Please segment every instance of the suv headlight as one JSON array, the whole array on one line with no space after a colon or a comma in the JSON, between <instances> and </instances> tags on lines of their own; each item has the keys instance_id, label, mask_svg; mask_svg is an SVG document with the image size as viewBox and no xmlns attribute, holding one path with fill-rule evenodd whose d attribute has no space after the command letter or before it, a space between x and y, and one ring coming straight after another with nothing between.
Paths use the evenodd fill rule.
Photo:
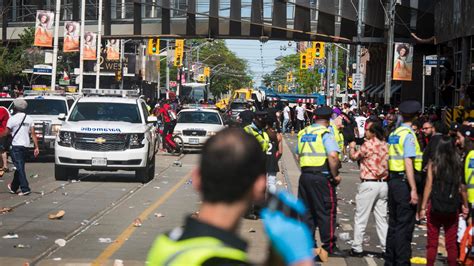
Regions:
<instances>
[{"instance_id":1,"label":"suv headlight","mask_svg":"<svg viewBox=\"0 0 474 266\"><path fill-rule=\"evenodd\" d=\"M60 146L71 147L72 143L72 132L64 131L60 131L59 134L59 139L58 143Z\"/></svg>"},{"instance_id":2,"label":"suv headlight","mask_svg":"<svg viewBox=\"0 0 474 266\"><path fill-rule=\"evenodd\" d=\"M217 132L213 131L207 131L207 136L213 136L217 134Z\"/></svg>"},{"instance_id":3,"label":"suv headlight","mask_svg":"<svg viewBox=\"0 0 474 266\"><path fill-rule=\"evenodd\" d=\"M130 134L129 137L129 148L132 149L140 148L144 147L143 141L144 139L144 134L142 133L137 133L135 134Z\"/></svg>"},{"instance_id":4,"label":"suv headlight","mask_svg":"<svg viewBox=\"0 0 474 266\"><path fill-rule=\"evenodd\" d=\"M61 128L61 124L53 124L51 127L51 131L52 135L57 135L59 132Z\"/></svg>"}]
</instances>

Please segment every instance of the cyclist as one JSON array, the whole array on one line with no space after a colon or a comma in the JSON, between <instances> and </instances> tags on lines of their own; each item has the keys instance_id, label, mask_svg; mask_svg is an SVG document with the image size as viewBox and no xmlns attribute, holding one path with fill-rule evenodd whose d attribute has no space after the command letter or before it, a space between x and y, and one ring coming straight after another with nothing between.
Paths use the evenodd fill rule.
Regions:
<instances>
[{"instance_id":1,"label":"cyclist","mask_svg":"<svg viewBox=\"0 0 474 266\"><path fill-rule=\"evenodd\" d=\"M164 129L162 135L163 143L167 142L166 141L166 138L171 138L172 135L176 124L176 114L169 104L169 102L168 101L164 101L159 110L157 116L158 118L162 117L161 118L164 124Z\"/></svg>"}]
</instances>

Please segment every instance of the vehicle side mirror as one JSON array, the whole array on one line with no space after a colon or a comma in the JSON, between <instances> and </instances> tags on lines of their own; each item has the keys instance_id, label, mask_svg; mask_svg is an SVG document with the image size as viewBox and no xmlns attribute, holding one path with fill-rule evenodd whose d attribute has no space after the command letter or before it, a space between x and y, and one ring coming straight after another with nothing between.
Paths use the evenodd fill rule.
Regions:
<instances>
[{"instance_id":1,"label":"vehicle side mirror","mask_svg":"<svg viewBox=\"0 0 474 266\"><path fill-rule=\"evenodd\" d=\"M65 121L66 117L66 114L64 113L60 113L58 116L58 120Z\"/></svg>"},{"instance_id":2,"label":"vehicle side mirror","mask_svg":"<svg viewBox=\"0 0 474 266\"><path fill-rule=\"evenodd\" d=\"M156 123L157 121L157 117L155 116L149 116L147 119L147 123Z\"/></svg>"}]
</instances>

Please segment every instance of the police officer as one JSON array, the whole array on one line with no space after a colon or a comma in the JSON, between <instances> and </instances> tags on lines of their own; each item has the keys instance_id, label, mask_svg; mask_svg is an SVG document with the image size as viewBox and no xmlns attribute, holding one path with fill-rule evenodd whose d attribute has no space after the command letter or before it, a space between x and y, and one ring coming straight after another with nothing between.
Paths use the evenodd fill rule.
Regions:
<instances>
[{"instance_id":1,"label":"police officer","mask_svg":"<svg viewBox=\"0 0 474 266\"><path fill-rule=\"evenodd\" d=\"M415 174L420 173L422 165L422 153L414 131L412 130L411 125L421 108L420 102L415 101L405 101L400 104L399 109L402 117L403 123L390 134L388 139L389 147L389 166L390 174L388 184L389 225L386 242L385 265L410 265L412 237L415 223L416 210L418 201L417 189L415 179Z\"/></svg>"},{"instance_id":2,"label":"police officer","mask_svg":"<svg viewBox=\"0 0 474 266\"><path fill-rule=\"evenodd\" d=\"M310 210L304 218L314 235L316 226L318 226L323 244L323 248L332 256L340 256L345 255L336 247L336 238L335 234L336 222L337 199L335 189L340 182L339 169L340 161L338 155L340 151L336 142L328 127L330 118L332 111L331 107L323 106L315 111L315 123L305 128L298 133L298 143L297 152L302 173L299 180L298 197L307 205Z\"/></svg>"},{"instance_id":3,"label":"police officer","mask_svg":"<svg viewBox=\"0 0 474 266\"><path fill-rule=\"evenodd\" d=\"M187 217L184 227L178 227L167 234L159 235L149 253L147 261L149 266L182 265L190 266L207 265L250 265L246 250L247 244L237 233L242 215L253 201L264 196L265 184L265 156L256 140L239 128L228 128L221 131L207 141L203 148L199 166L193 173L193 186L200 194L202 201L198 217ZM313 265L313 256L311 235L305 225L286 215L281 211L269 207L262 211L264 227L272 247L284 261L285 265L300 266ZM304 212L304 206L290 195L280 193L278 197L282 203L299 213Z\"/></svg>"},{"instance_id":4,"label":"police officer","mask_svg":"<svg viewBox=\"0 0 474 266\"><path fill-rule=\"evenodd\" d=\"M262 149L265 153L268 151L269 147L270 140L268 135L266 132L266 128L267 112L265 111L257 111L256 113L255 111L255 116L253 121L252 124L248 125L249 126L244 127L245 132L249 133L249 134L254 136L260 144L262 148Z\"/></svg>"}]
</instances>

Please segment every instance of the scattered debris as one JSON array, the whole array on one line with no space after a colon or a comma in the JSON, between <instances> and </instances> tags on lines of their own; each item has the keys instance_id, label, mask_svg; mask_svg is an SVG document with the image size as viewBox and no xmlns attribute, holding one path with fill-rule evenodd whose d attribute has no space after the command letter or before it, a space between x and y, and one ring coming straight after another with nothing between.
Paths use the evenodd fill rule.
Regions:
<instances>
[{"instance_id":1,"label":"scattered debris","mask_svg":"<svg viewBox=\"0 0 474 266\"><path fill-rule=\"evenodd\" d=\"M44 196L45 192L44 194L44 191L42 191L40 192L41 196Z\"/></svg>"},{"instance_id":2,"label":"scattered debris","mask_svg":"<svg viewBox=\"0 0 474 266\"><path fill-rule=\"evenodd\" d=\"M83 220L81 223L81 225L87 225L89 222L89 220Z\"/></svg>"},{"instance_id":3,"label":"scattered debris","mask_svg":"<svg viewBox=\"0 0 474 266\"><path fill-rule=\"evenodd\" d=\"M349 224L343 224L345 223L341 224L341 226L342 230L347 231L352 231L353 229L351 225Z\"/></svg>"},{"instance_id":4,"label":"scattered debris","mask_svg":"<svg viewBox=\"0 0 474 266\"><path fill-rule=\"evenodd\" d=\"M410 260L411 263L414 264L427 264L427 259L422 257L412 257Z\"/></svg>"},{"instance_id":5,"label":"scattered debris","mask_svg":"<svg viewBox=\"0 0 474 266\"><path fill-rule=\"evenodd\" d=\"M352 245L353 244L353 240L349 240L345 242L347 245Z\"/></svg>"},{"instance_id":6,"label":"scattered debris","mask_svg":"<svg viewBox=\"0 0 474 266\"><path fill-rule=\"evenodd\" d=\"M8 232L10 233L6 233L8 234L2 237L4 239L17 239L19 238L18 234L12 232Z\"/></svg>"},{"instance_id":7,"label":"scattered debris","mask_svg":"<svg viewBox=\"0 0 474 266\"><path fill-rule=\"evenodd\" d=\"M165 216L161 213L154 213L154 215L156 218L160 218Z\"/></svg>"},{"instance_id":8,"label":"scattered debris","mask_svg":"<svg viewBox=\"0 0 474 266\"><path fill-rule=\"evenodd\" d=\"M53 258L53 261L60 261L63 259L59 257L55 257L57 258Z\"/></svg>"},{"instance_id":9,"label":"scattered debris","mask_svg":"<svg viewBox=\"0 0 474 266\"><path fill-rule=\"evenodd\" d=\"M114 262L113 266L123 266L124 264L123 265L123 260L117 259L115 259Z\"/></svg>"},{"instance_id":10,"label":"scattered debris","mask_svg":"<svg viewBox=\"0 0 474 266\"><path fill-rule=\"evenodd\" d=\"M31 177L29 178L35 179L39 177L39 175L37 174L33 174L29 176Z\"/></svg>"},{"instance_id":11,"label":"scattered debris","mask_svg":"<svg viewBox=\"0 0 474 266\"><path fill-rule=\"evenodd\" d=\"M4 207L0 209L0 214L4 214L12 211L13 209L9 207Z\"/></svg>"},{"instance_id":12,"label":"scattered debris","mask_svg":"<svg viewBox=\"0 0 474 266\"><path fill-rule=\"evenodd\" d=\"M132 209L136 206L129 206L129 209Z\"/></svg>"},{"instance_id":13,"label":"scattered debris","mask_svg":"<svg viewBox=\"0 0 474 266\"><path fill-rule=\"evenodd\" d=\"M275 183L279 186L282 186L283 184L283 182L279 180Z\"/></svg>"},{"instance_id":14,"label":"scattered debris","mask_svg":"<svg viewBox=\"0 0 474 266\"><path fill-rule=\"evenodd\" d=\"M56 202L51 202L54 204L58 204L58 202L54 201Z\"/></svg>"},{"instance_id":15,"label":"scattered debris","mask_svg":"<svg viewBox=\"0 0 474 266\"><path fill-rule=\"evenodd\" d=\"M133 223L133 226L136 227L140 227L142 226L142 222L140 218L136 218Z\"/></svg>"},{"instance_id":16,"label":"scattered debris","mask_svg":"<svg viewBox=\"0 0 474 266\"><path fill-rule=\"evenodd\" d=\"M180 167L182 167L182 162L180 161L174 161L173 164L173 166Z\"/></svg>"},{"instance_id":17,"label":"scattered debris","mask_svg":"<svg viewBox=\"0 0 474 266\"><path fill-rule=\"evenodd\" d=\"M112 242L111 238L99 238L99 243L112 243Z\"/></svg>"},{"instance_id":18,"label":"scattered debris","mask_svg":"<svg viewBox=\"0 0 474 266\"><path fill-rule=\"evenodd\" d=\"M57 239L55 240L55 244L56 244L61 247L64 247L66 244L66 240L62 239Z\"/></svg>"},{"instance_id":19,"label":"scattered debris","mask_svg":"<svg viewBox=\"0 0 474 266\"><path fill-rule=\"evenodd\" d=\"M375 257L374 254L367 254L368 257L373 258Z\"/></svg>"},{"instance_id":20,"label":"scattered debris","mask_svg":"<svg viewBox=\"0 0 474 266\"><path fill-rule=\"evenodd\" d=\"M349 200L347 203L351 205L355 205L355 201L353 200Z\"/></svg>"},{"instance_id":21,"label":"scattered debris","mask_svg":"<svg viewBox=\"0 0 474 266\"><path fill-rule=\"evenodd\" d=\"M63 192L62 195L67 196L69 194L67 192Z\"/></svg>"},{"instance_id":22,"label":"scattered debris","mask_svg":"<svg viewBox=\"0 0 474 266\"><path fill-rule=\"evenodd\" d=\"M80 180L73 180L75 179L69 181L72 183L77 183L82 181Z\"/></svg>"},{"instance_id":23,"label":"scattered debris","mask_svg":"<svg viewBox=\"0 0 474 266\"><path fill-rule=\"evenodd\" d=\"M192 179L188 179L190 180L187 180L185 184L187 185L191 185L192 183Z\"/></svg>"},{"instance_id":24,"label":"scattered debris","mask_svg":"<svg viewBox=\"0 0 474 266\"><path fill-rule=\"evenodd\" d=\"M36 234L35 239L39 241L42 240L46 240L49 238L43 235L37 235Z\"/></svg>"},{"instance_id":25,"label":"scattered debris","mask_svg":"<svg viewBox=\"0 0 474 266\"><path fill-rule=\"evenodd\" d=\"M350 240L350 234L347 232L343 232L345 233L340 233L339 235L339 239L344 240L342 241L346 241Z\"/></svg>"},{"instance_id":26,"label":"scattered debris","mask_svg":"<svg viewBox=\"0 0 474 266\"><path fill-rule=\"evenodd\" d=\"M14 248L24 249L31 248L31 246L27 244L16 244L18 245L14 245Z\"/></svg>"},{"instance_id":27,"label":"scattered debris","mask_svg":"<svg viewBox=\"0 0 474 266\"><path fill-rule=\"evenodd\" d=\"M158 186L156 186L152 188L156 189L160 189L160 187Z\"/></svg>"},{"instance_id":28,"label":"scattered debris","mask_svg":"<svg viewBox=\"0 0 474 266\"><path fill-rule=\"evenodd\" d=\"M363 241L363 243L368 244L370 241L370 236L366 236L368 235L364 236Z\"/></svg>"},{"instance_id":29,"label":"scattered debris","mask_svg":"<svg viewBox=\"0 0 474 266\"><path fill-rule=\"evenodd\" d=\"M49 214L48 217L51 220L58 220L63 218L65 214L65 211L63 210L61 210L56 213Z\"/></svg>"},{"instance_id":30,"label":"scattered debris","mask_svg":"<svg viewBox=\"0 0 474 266\"><path fill-rule=\"evenodd\" d=\"M168 181L162 181L163 184L168 184Z\"/></svg>"},{"instance_id":31,"label":"scattered debris","mask_svg":"<svg viewBox=\"0 0 474 266\"><path fill-rule=\"evenodd\" d=\"M250 233L254 233L257 231L253 228L251 228L247 231Z\"/></svg>"},{"instance_id":32,"label":"scattered debris","mask_svg":"<svg viewBox=\"0 0 474 266\"><path fill-rule=\"evenodd\" d=\"M411 242L412 247L413 246L417 245L417 243L413 242Z\"/></svg>"}]
</instances>

